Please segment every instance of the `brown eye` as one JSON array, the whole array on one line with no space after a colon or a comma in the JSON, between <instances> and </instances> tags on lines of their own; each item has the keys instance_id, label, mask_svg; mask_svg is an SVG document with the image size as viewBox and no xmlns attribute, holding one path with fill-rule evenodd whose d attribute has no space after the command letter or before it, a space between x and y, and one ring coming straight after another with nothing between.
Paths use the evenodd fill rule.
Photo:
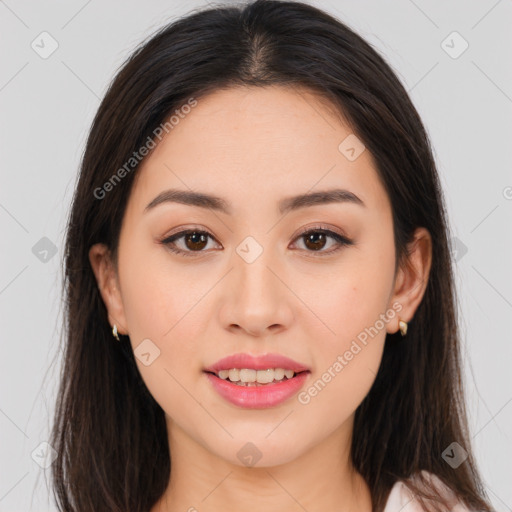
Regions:
<instances>
[{"instance_id":1,"label":"brown eye","mask_svg":"<svg viewBox=\"0 0 512 512\"><path fill-rule=\"evenodd\" d=\"M201 250L206 246L207 242L207 235L198 232L195 232L184 235L185 246L191 250Z\"/></svg>"},{"instance_id":2,"label":"brown eye","mask_svg":"<svg viewBox=\"0 0 512 512\"><path fill-rule=\"evenodd\" d=\"M319 250L323 248L326 244L326 237L325 233L319 232L313 232L302 236L304 237L306 247L312 250Z\"/></svg>"},{"instance_id":3,"label":"brown eye","mask_svg":"<svg viewBox=\"0 0 512 512\"><path fill-rule=\"evenodd\" d=\"M349 246L355 244L351 240L340 234L324 228L313 228L303 232L295 239L302 241L307 252L317 253L320 255L327 255L336 252L344 246ZM329 246L329 239L333 242ZM327 250L323 249L328 246Z\"/></svg>"},{"instance_id":4,"label":"brown eye","mask_svg":"<svg viewBox=\"0 0 512 512\"><path fill-rule=\"evenodd\" d=\"M350 240L341 234L322 228L314 228L303 232L295 239L303 242L306 252L313 253L318 253L318 255L328 255L333 253L345 246L349 246L355 244ZM170 251L183 256L194 256L203 253L211 252L204 249L208 246L209 239L216 241L209 232L197 229L189 229L174 234L166 238L160 242L168 247ZM324 250L326 246L328 249Z\"/></svg>"},{"instance_id":5,"label":"brown eye","mask_svg":"<svg viewBox=\"0 0 512 512\"><path fill-rule=\"evenodd\" d=\"M169 250L175 253L186 256L194 256L194 253L208 252L203 250L208 244L209 239L214 240L211 234L206 231L194 229L184 230L168 237L161 241L161 243L167 246ZM179 240L180 244L177 243Z\"/></svg>"}]
</instances>

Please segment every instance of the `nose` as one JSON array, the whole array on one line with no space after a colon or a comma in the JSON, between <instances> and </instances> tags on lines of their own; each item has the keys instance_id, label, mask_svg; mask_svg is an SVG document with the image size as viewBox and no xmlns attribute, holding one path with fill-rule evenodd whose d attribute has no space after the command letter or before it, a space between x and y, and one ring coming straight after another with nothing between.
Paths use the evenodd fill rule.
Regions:
<instances>
[{"instance_id":1,"label":"nose","mask_svg":"<svg viewBox=\"0 0 512 512\"><path fill-rule=\"evenodd\" d=\"M276 333L289 328L293 319L293 302L294 296L287 285L287 274L270 256L270 251L265 251L253 262L249 263L237 254L234 255L234 267L229 276L229 280L226 284L225 300L221 310L221 322L228 329L234 332L241 330L252 336L263 336Z\"/></svg>"}]
</instances>

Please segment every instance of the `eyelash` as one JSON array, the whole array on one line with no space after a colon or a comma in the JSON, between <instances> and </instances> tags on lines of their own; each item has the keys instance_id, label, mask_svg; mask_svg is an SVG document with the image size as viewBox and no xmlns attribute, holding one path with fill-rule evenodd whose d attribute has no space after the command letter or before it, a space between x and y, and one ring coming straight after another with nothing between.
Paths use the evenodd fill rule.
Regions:
<instances>
[{"instance_id":1,"label":"eyelash","mask_svg":"<svg viewBox=\"0 0 512 512\"><path fill-rule=\"evenodd\" d=\"M312 226L300 232L294 240L297 240L306 235L313 233L322 233L332 238L337 242L338 246L334 249L326 251L320 250L318 251L306 250L306 252L321 256L326 255L330 255L340 250L344 247L354 245L353 241L340 234L320 226ZM189 234L195 234L206 235L215 240L213 236L209 232L202 229L187 229L174 234L161 240L160 243L166 246L172 252L187 257L206 252L205 250L195 251L177 249L174 244L175 241Z\"/></svg>"}]
</instances>

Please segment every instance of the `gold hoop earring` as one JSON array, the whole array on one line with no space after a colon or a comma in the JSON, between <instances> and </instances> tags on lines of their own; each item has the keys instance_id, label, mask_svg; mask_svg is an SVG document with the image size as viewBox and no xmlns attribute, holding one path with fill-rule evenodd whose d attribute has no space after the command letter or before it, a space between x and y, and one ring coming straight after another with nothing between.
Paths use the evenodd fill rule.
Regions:
<instances>
[{"instance_id":1,"label":"gold hoop earring","mask_svg":"<svg viewBox=\"0 0 512 512\"><path fill-rule=\"evenodd\" d=\"M112 330L113 335L116 340L119 341L120 339L118 335L117 327L116 324L114 324Z\"/></svg>"},{"instance_id":2,"label":"gold hoop earring","mask_svg":"<svg viewBox=\"0 0 512 512\"><path fill-rule=\"evenodd\" d=\"M403 321L404 320L399 320L399 326L400 332L403 338L406 335L408 326L407 322Z\"/></svg>"}]
</instances>

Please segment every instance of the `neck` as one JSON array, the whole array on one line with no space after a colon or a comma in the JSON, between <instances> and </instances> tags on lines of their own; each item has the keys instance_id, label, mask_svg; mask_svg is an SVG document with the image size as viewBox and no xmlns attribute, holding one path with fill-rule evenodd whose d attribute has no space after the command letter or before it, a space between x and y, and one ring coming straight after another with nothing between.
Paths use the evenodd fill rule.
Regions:
<instances>
[{"instance_id":1,"label":"neck","mask_svg":"<svg viewBox=\"0 0 512 512\"><path fill-rule=\"evenodd\" d=\"M219 512L229 510L242 510L246 512L280 512L284 510L292 512L319 511L346 512L350 511L371 512L372 508L370 492L365 481L352 465L350 455L350 429L342 428L323 440L321 444L308 450L298 457L286 463L265 467L247 467L234 464L218 456L197 443L168 418L169 443L171 456L171 476L168 488L151 512L173 512L182 511Z\"/></svg>"}]
</instances>

